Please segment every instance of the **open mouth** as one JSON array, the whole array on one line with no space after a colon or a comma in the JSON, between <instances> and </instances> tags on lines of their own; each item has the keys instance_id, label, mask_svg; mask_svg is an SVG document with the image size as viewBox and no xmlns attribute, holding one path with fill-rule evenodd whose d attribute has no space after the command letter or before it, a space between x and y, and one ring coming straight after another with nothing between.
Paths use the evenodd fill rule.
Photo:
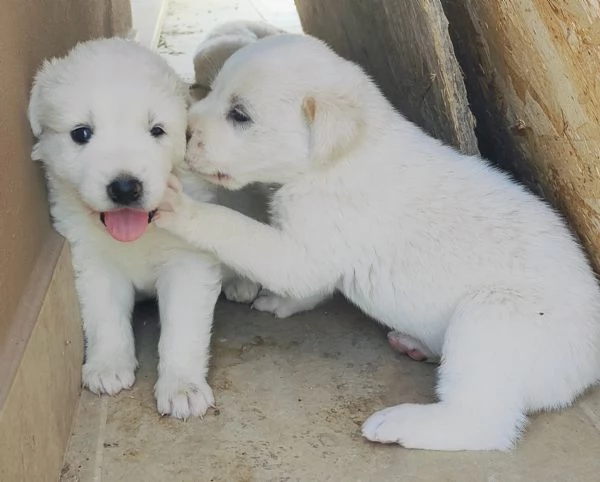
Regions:
<instances>
[{"instance_id":1,"label":"open mouth","mask_svg":"<svg viewBox=\"0 0 600 482\"><path fill-rule=\"evenodd\" d=\"M145 232L148 226L156 213L156 209L150 212L126 208L111 211L101 212L99 216L107 231L115 240L122 242L131 242L140 238Z\"/></svg>"}]
</instances>

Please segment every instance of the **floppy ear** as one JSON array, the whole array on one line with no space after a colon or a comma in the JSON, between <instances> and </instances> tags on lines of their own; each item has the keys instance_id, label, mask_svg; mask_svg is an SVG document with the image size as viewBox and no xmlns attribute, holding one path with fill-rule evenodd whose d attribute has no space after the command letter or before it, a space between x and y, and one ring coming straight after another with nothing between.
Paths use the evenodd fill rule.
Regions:
<instances>
[{"instance_id":1,"label":"floppy ear","mask_svg":"<svg viewBox=\"0 0 600 482\"><path fill-rule=\"evenodd\" d=\"M30 94L30 98L28 108L28 116L32 132L37 137L41 136L42 128L40 116L40 111L42 96L42 78L47 67L48 61L44 61L44 63L34 78Z\"/></svg>"},{"instance_id":2,"label":"floppy ear","mask_svg":"<svg viewBox=\"0 0 600 482\"><path fill-rule=\"evenodd\" d=\"M209 88L196 83L190 85L188 90L188 94L186 98L186 104L188 108L194 103L201 100L207 96L209 92Z\"/></svg>"},{"instance_id":3,"label":"floppy ear","mask_svg":"<svg viewBox=\"0 0 600 482\"><path fill-rule=\"evenodd\" d=\"M255 41L257 38L247 35L226 35L212 38L202 43L199 47L193 59L196 84L198 89L194 96L198 100L204 97L208 92L213 81L223 66L230 56L243 47Z\"/></svg>"},{"instance_id":4,"label":"floppy ear","mask_svg":"<svg viewBox=\"0 0 600 482\"><path fill-rule=\"evenodd\" d=\"M45 60L43 64L35 75L30 95L30 98L28 108L28 116L32 132L38 140L43 131L42 116L43 90L43 86L49 73L53 66L51 61ZM39 151L39 142L37 142L33 145L31 157L34 161L41 160L41 155Z\"/></svg>"},{"instance_id":5,"label":"floppy ear","mask_svg":"<svg viewBox=\"0 0 600 482\"><path fill-rule=\"evenodd\" d=\"M336 93L328 92L306 97L303 102L302 109L310 131L311 157L318 162L323 163L334 161L351 150L361 136L363 124L362 115L362 107L358 101L357 96L351 93Z\"/></svg>"},{"instance_id":6,"label":"floppy ear","mask_svg":"<svg viewBox=\"0 0 600 482\"><path fill-rule=\"evenodd\" d=\"M29 105L27 109L27 114L33 135L39 140L33 146L31 153L31 158L35 161L41 160L40 146L39 139L44 130L43 117L44 105L44 86L48 83L48 79L52 77L56 62L56 58L50 60L46 60L38 70L33 79L33 84L29 98Z\"/></svg>"}]
</instances>

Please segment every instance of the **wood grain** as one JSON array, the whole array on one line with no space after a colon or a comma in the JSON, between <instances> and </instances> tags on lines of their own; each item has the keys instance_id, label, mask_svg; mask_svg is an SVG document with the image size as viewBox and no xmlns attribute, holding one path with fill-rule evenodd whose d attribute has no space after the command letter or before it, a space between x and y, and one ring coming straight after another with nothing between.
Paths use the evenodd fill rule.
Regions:
<instances>
[{"instance_id":1,"label":"wood grain","mask_svg":"<svg viewBox=\"0 0 600 482\"><path fill-rule=\"evenodd\" d=\"M362 65L375 79L389 100L409 119L424 128L427 132L469 154L478 152L477 141L474 132L474 119L469 109L462 75L454 54L448 31L448 25L439 0L340 0L332 1L310 0L295 0L304 31L324 40L341 55Z\"/></svg>"},{"instance_id":2,"label":"wood grain","mask_svg":"<svg viewBox=\"0 0 600 482\"><path fill-rule=\"evenodd\" d=\"M451 26L451 35L459 61L465 73L471 107L477 119L479 142L483 153L511 170L535 190L546 197L565 214L588 250L596 269L600 270L600 8L598 0L501 0L488 2L477 0L442 0Z\"/></svg>"}]
</instances>

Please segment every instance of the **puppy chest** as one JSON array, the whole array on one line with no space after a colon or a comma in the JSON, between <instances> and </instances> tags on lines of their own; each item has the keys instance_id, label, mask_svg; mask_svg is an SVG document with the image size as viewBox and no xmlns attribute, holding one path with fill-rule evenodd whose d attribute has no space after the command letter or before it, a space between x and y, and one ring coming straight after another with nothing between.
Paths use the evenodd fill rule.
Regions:
<instances>
[{"instance_id":1,"label":"puppy chest","mask_svg":"<svg viewBox=\"0 0 600 482\"><path fill-rule=\"evenodd\" d=\"M125 276L129 278L136 289L137 290L146 294L153 294L155 291L155 286L160 264L163 262L164 252L157 247L145 245L147 243L124 243L118 246L113 246L106 255Z\"/></svg>"}]
</instances>

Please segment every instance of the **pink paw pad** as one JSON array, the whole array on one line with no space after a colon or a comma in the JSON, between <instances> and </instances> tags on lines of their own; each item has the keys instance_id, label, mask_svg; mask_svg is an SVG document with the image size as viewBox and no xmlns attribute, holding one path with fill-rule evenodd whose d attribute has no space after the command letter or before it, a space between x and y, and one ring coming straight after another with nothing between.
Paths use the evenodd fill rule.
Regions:
<instances>
[{"instance_id":1,"label":"pink paw pad","mask_svg":"<svg viewBox=\"0 0 600 482\"><path fill-rule=\"evenodd\" d=\"M390 346L396 351L402 354L406 354L410 359L417 361L426 361L428 357L426 352L420 342L408 336L396 331L390 331L387 336Z\"/></svg>"}]
</instances>

